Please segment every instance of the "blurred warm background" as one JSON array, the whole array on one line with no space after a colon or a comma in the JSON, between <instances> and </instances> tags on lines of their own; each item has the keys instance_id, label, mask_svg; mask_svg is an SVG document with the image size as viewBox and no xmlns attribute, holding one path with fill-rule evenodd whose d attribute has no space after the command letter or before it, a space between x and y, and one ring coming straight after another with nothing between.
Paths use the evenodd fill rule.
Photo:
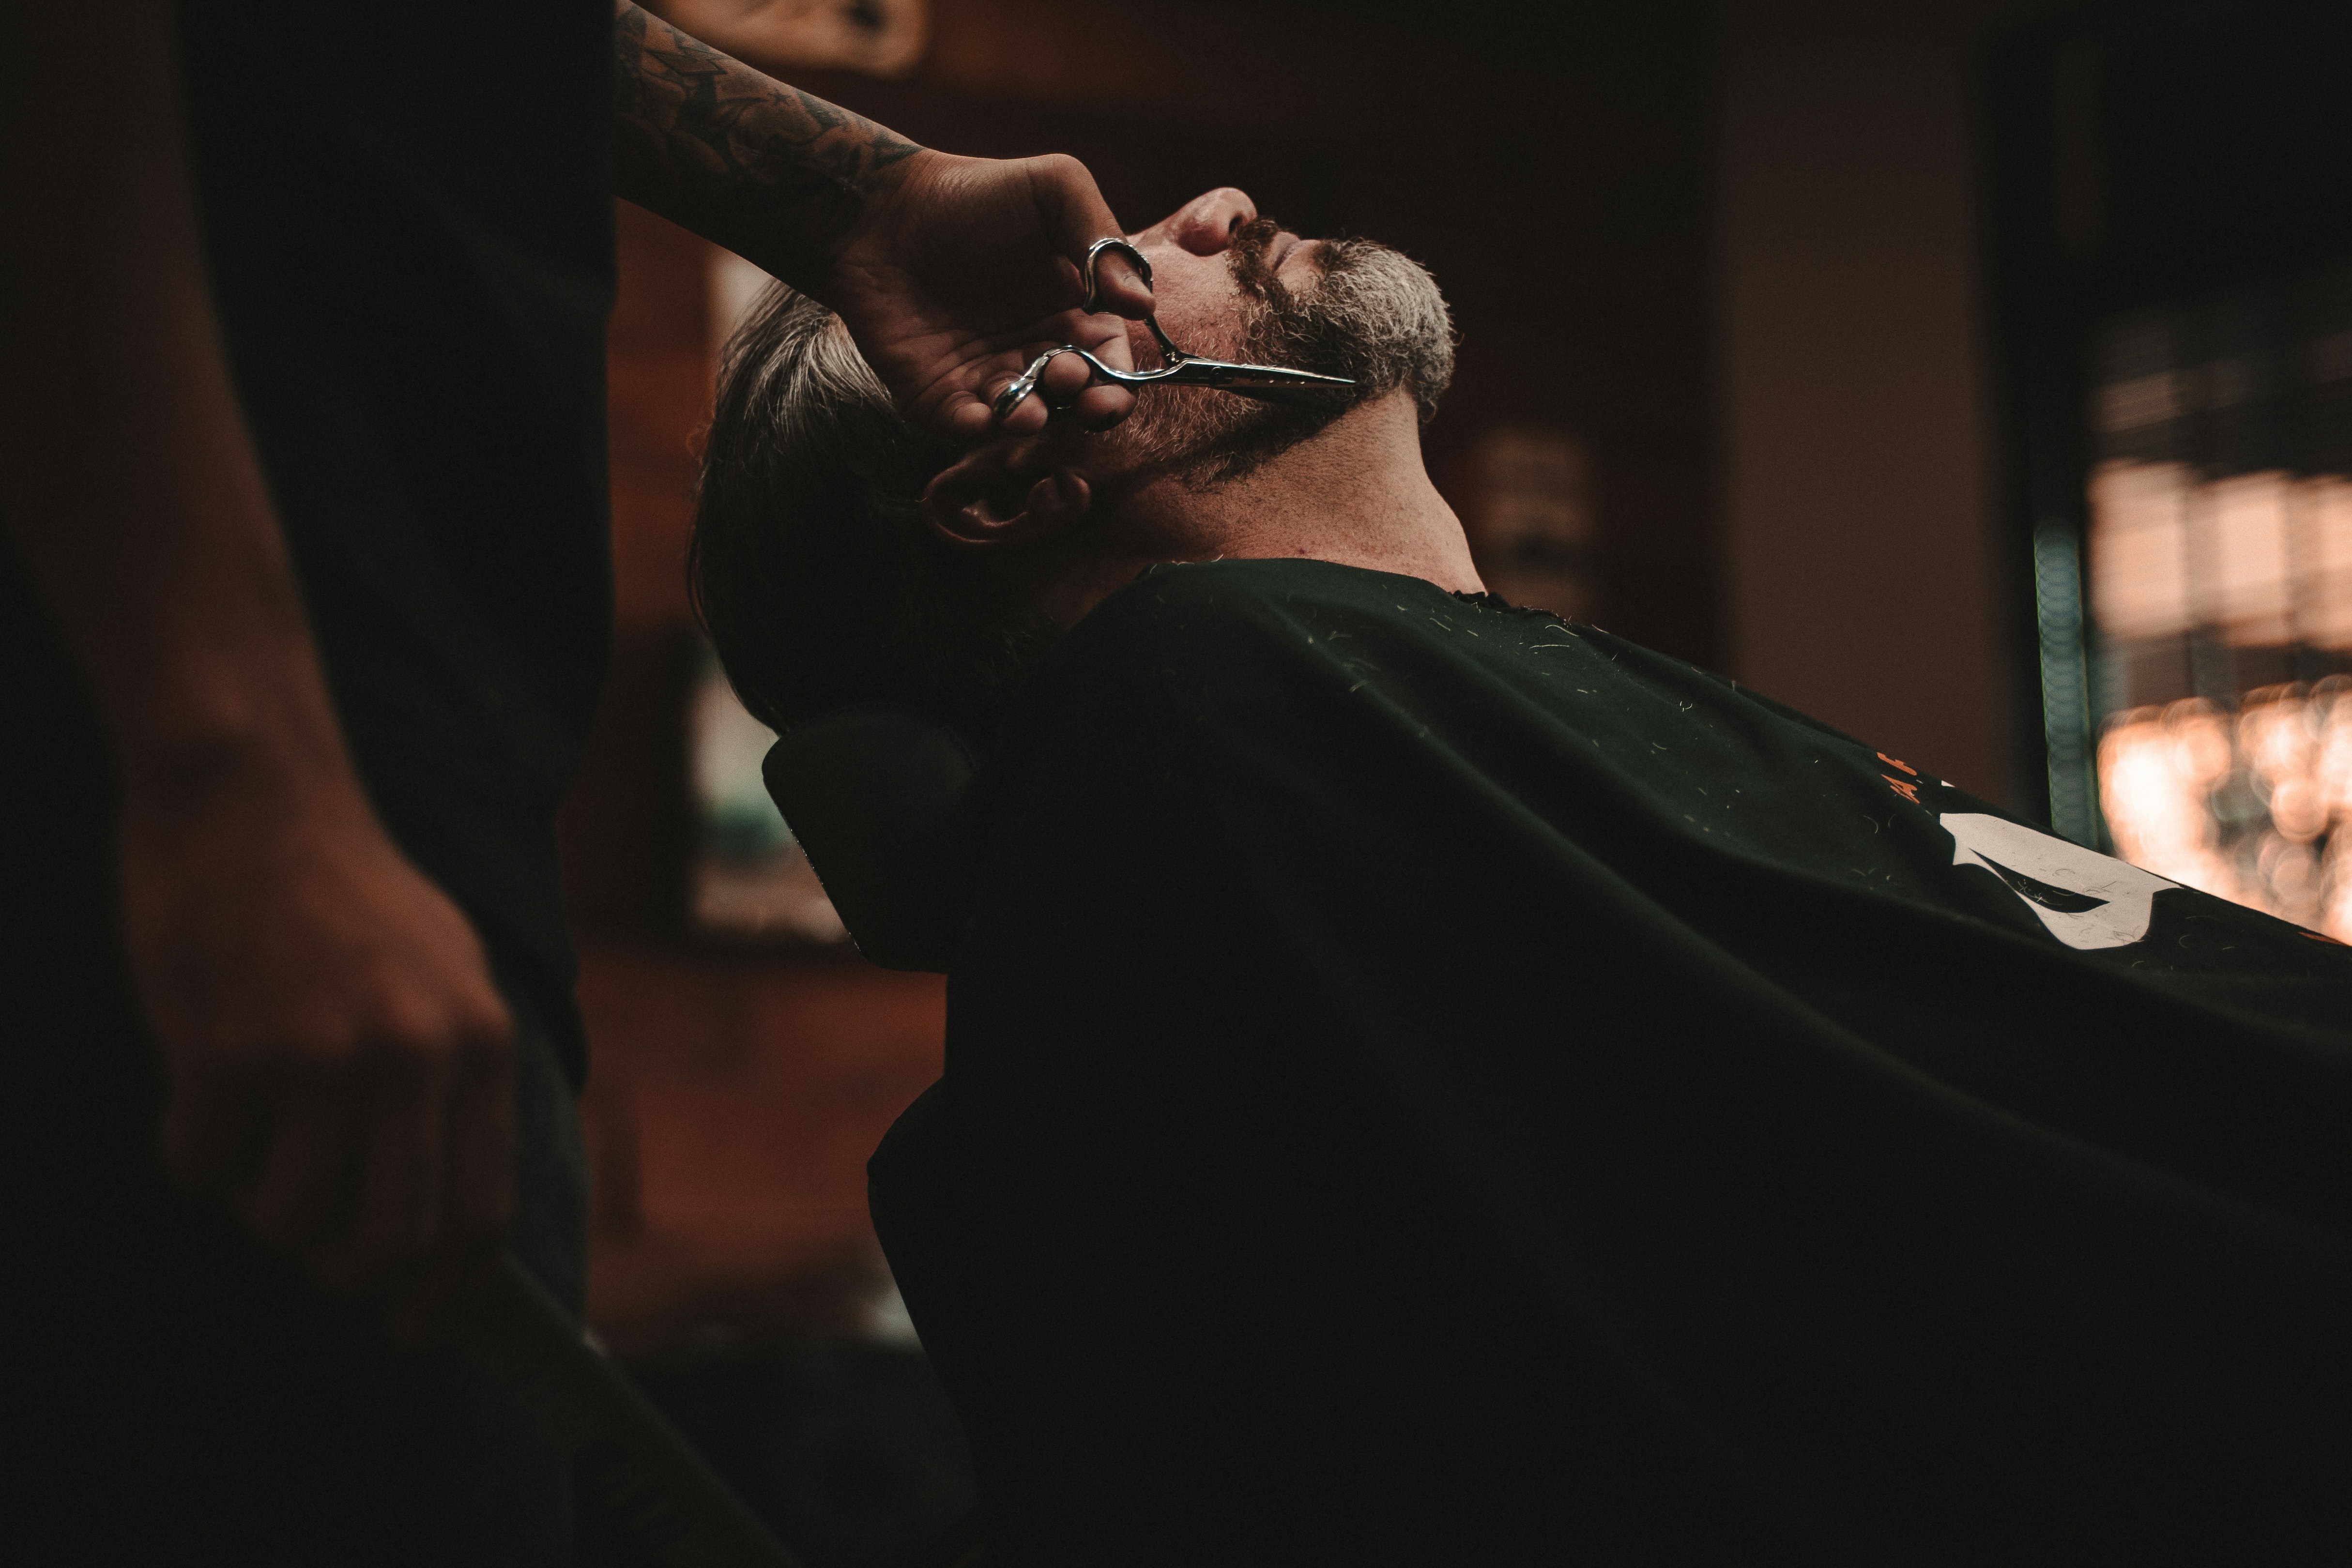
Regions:
<instances>
[{"instance_id":1,"label":"blurred warm background","mask_svg":"<svg viewBox=\"0 0 2352 1568\"><path fill-rule=\"evenodd\" d=\"M1578 6L1143 0L669 0L655 7L722 47L929 144L966 154L1076 153L1132 226L1226 183L1303 234L1368 234L1430 265L1463 330L1459 377L1428 448L1493 587L1726 672L2017 810L2173 877L2352 939L2352 129L2337 108L2352 13L2311 3L2084 6L1990 0L1601 0ZM939 1071L944 986L858 960L756 784L764 735L734 707L693 633L681 576L695 460L719 341L764 279L732 256L625 204L610 374L619 643L593 758L564 822L594 1062L586 1104L597 1193L591 1315L813 1563L899 1563L968 1495L958 1442L889 1287L864 1214L863 1161L895 1114Z\"/></svg>"}]
</instances>

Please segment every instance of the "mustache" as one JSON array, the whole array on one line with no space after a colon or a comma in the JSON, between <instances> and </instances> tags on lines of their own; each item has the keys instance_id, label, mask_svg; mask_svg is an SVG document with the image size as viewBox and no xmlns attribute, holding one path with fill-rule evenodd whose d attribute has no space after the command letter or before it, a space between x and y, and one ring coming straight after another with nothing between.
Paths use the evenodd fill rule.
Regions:
<instances>
[{"instance_id":1,"label":"mustache","mask_svg":"<svg viewBox=\"0 0 2352 1568\"><path fill-rule=\"evenodd\" d=\"M1274 240L1284 231L1276 219L1261 215L1234 233L1229 245L1228 265L1236 281L1245 294L1278 310L1289 308L1293 302L1289 288L1276 275L1268 257Z\"/></svg>"},{"instance_id":2,"label":"mustache","mask_svg":"<svg viewBox=\"0 0 2352 1568\"><path fill-rule=\"evenodd\" d=\"M1372 242L1342 235L1328 236L1318 243L1301 240L1301 246L1314 244L1312 277L1304 289L1295 289L1276 274L1271 261L1272 245L1286 232L1277 219L1262 215L1234 232L1228 245L1228 267L1245 297L1257 306L1247 336L1262 340L1281 323L1297 323L1307 312L1307 307L1318 289L1361 271L1372 256L1385 248Z\"/></svg>"}]
</instances>

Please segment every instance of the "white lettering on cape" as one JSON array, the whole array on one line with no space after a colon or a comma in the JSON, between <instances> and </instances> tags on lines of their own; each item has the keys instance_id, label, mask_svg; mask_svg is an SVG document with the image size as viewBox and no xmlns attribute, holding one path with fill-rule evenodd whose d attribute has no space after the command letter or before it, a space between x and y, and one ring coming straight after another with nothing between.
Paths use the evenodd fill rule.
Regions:
<instances>
[{"instance_id":1,"label":"white lettering on cape","mask_svg":"<svg viewBox=\"0 0 2352 1568\"><path fill-rule=\"evenodd\" d=\"M2060 941L2080 950L2129 946L2147 936L2155 893L2180 884L2067 841L1987 813L1942 814L1937 821L1955 840L1954 865L1979 864L2001 879ZM2020 879L2042 885L2039 891L2020 884Z\"/></svg>"}]
</instances>

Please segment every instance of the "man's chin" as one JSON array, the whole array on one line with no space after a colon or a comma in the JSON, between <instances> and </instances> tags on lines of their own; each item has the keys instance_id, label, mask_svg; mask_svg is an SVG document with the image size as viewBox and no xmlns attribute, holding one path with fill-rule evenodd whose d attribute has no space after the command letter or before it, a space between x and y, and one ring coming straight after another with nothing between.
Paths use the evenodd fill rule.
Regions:
<instances>
[{"instance_id":1,"label":"man's chin","mask_svg":"<svg viewBox=\"0 0 2352 1568\"><path fill-rule=\"evenodd\" d=\"M1133 472L1144 478L1174 477L1188 490L1203 493L1250 476L1275 459L1313 439L1367 398L1371 389L1359 388L1287 391L1266 398L1194 389L1175 390L1162 409L1141 413L1125 427L1139 461Z\"/></svg>"}]
</instances>

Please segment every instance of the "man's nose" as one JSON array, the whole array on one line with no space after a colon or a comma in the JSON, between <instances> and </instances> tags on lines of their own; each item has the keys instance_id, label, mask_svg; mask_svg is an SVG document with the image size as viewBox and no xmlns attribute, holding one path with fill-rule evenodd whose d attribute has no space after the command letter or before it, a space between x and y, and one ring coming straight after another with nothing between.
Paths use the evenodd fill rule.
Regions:
<instances>
[{"instance_id":1,"label":"man's nose","mask_svg":"<svg viewBox=\"0 0 2352 1568\"><path fill-rule=\"evenodd\" d=\"M1139 245L1169 244L1198 256L1213 256L1227 249L1234 234L1259 215L1249 195L1235 187L1222 187L1202 194L1135 237Z\"/></svg>"}]
</instances>

